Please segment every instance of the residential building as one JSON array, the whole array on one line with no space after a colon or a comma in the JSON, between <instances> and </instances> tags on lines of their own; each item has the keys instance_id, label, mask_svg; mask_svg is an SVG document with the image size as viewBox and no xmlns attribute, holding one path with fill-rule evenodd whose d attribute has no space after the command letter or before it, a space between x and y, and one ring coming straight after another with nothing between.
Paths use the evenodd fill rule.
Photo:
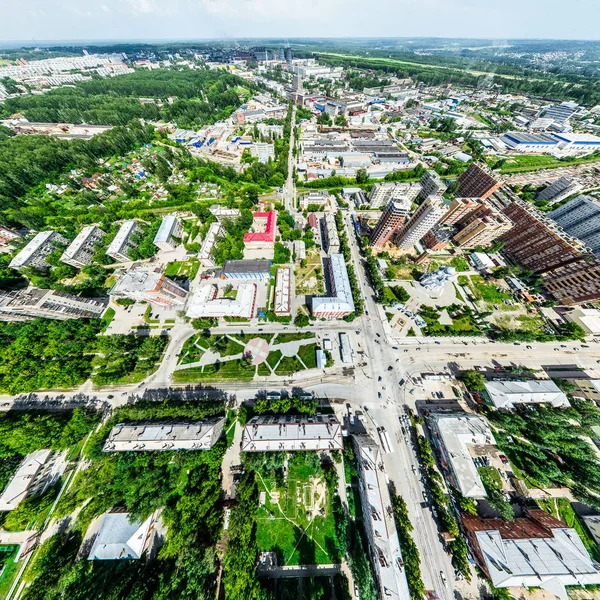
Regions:
<instances>
[{"instance_id":1,"label":"residential building","mask_svg":"<svg viewBox=\"0 0 600 600\"><path fill-rule=\"evenodd\" d=\"M591 249L595 256L600 256L600 200L589 196L580 195L562 206L547 214L547 216L558 224L567 234L577 238L583 242L587 247Z\"/></svg>"},{"instance_id":2,"label":"residential building","mask_svg":"<svg viewBox=\"0 0 600 600\"><path fill-rule=\"evenodd\" d=\"M216 266L212 252L215 246L217 239L225 234L225 230L219 221L210 224L208 231L202 243L202 245L198 254L198 258L201 264L206 267L212 267Z\"/></svg>"},{"instance_id":3,"label":"residential building","mask_svg":"<svg viewBox=\"0 0 600 600\"><path fill-rule=\"evenodd\" d=\"M334 415L326 415L316 414L310 417L299 415L287 415L255 416L244 426L241 448L241 452L288 451L319 451L342 450L343 446L342 435L342 425Z\"/></svg>"},{"instance_id":4,"label":"residential building","mask_svg":"<svg viewBox=\"0 0 600 600\"><path fill-rule=\"evenodd\" d=\"M131 260L128 254L129 251L137 246L134 240L136 233L141 233L141 229L134 220L130 220L123 222L118 232L109 245L105 253L119 262L126 262Z\"/></svg>"},{"instance_id":5,"label":"residential building","mask_svg":"<svg viewBox=\"0 0 600 600\"><path fill-rule=\"evenodd\" d=\"M497 408L510 409L514 409L516 405L525 404L536 404L545 403L550 404L554 407L566 407L570 406L567 396L563 393L553 381L549 380L505 381L489 381L485 383L485 389L493 404Z\"/></svg>"},{"instance_id":6,"label":"residential building","mask_svg":"<svg viewBox=\"0 0 600 600\"><path fill-rule=\"evenodd\" d=\"M311 313L317 318L340 318L352 313L355 308L345 260L343 254L333 254L328 257L324 258L323 261L328 278L329 296L319 297L312 297Z\"/></svg>"},{"instance_id":7,"label":"residential building","mask_svg":"<svg viewBox=\"0 0 600 600\"><path fill-rule=\"evenodd\" d=\"M422 186L417 183L386 182L374 184L369 195L369 208L374 209L389 205L390 201L398 201L403 203L408 202L412 203L416 200L422 190Z\"/></svg>"},{"instance_id":8,"label":"residential building","mask_svg":"<svg viewBox=\"0 0 600 600\"><path fill-rule=\"evenodd\" d=\"M477 207L461 219L458 223L460 230L453 237L455 244L461 247L468 247L472 248L488 246L499 237L507 233L512 227L512 222L505 216L501 213L490 207L485 201L481 201Z\"/></svg>"},{"instance_id":9,"label":"residential building","mask_svg":"<svg viewBox=\"0 0 600 600\"><path fill-rule=\"evenodd\" d=\"M253 249L257 250L270 249L274 248L276 228L276 211L269 211L267 212L254 212L252 230L244 235L244 244L247 249Z\"/></svg>"},{"instance_id":10,"label":"residential building","mask_svg":"<svg viewBox=\"0 0 600 600\"><path fill-rule=\"evenodd\" d=\"M572 393L576 397L582 397L600 404L600 379L570 378L568 378L568 382L576 386L577 390ZM600 438L599 432L597 426L593 426L593 430L595 434L593 438L597 439ZM581 377L585 377L584 373Z\"/></svg>"},{"instance_id":11,"label":"residential building","mask_svg":"<svg viewBox=\"0 0 600 600\"><path fill-rule=\"evenodd\" d=\"M286 316L291 314L291 270L289 267L277 268L276 276L275 293L273 311L277 316Z\"/></svg>"},{"instance_id":12,"label":"residential building","mask_svg":"<svg viewBox=\"0 0 600 600\"><path fill-rule=\"evenodd\" d=\"M462 525L476 563L491 581L496 588L519 587L544 589L563 600L569 600L565 586L585 586L600 583L600 574L597 564L592 560L577 531L540 509L525 509L525 516L509 521L500 518L484 519L477 516L462 514Z\"/></svg>"},{"instance_id":13,"label":"residential building","mask_svg":"<svg viewBox=\"0 0 600 600\"><path fill-rule=\"evenodd\" d=\"M88 560L123 560L140 559L149 546L153 529L154 520L152 516L142 523L130 520L130 514L122 512L116 513L105 513L101 518L101 525L88 556Z\"/></svg>"},{"instance_id":14,"label":"residential building","mask_svg":"<svg viewBox=\"0 0 600 600\"><path fill-rule=\"evenodd\" d=\"M37 234L10 262L9 267L17 270L25 267L48 268L46 261L47 256L56 248L55 244L68 244L68 240L56 232L52 231L44 231Z\"/></svg>"},{"instance_id":15,"label":"residential building","mask_svg":"<svg viewBox=\"0 0 600 600\"><path fill-rule=\"evenodd\" d=\"M419 196L421 199L425 199L430 196L441 196L446 191L447 187L442 181L438 173L432 170L427 170L422 176L420 180L421 190Z\"/></svg>"},{"instance_id":16,"label":"residential building","mask_svg":"<svg viewBox=\"0 0 600 600\"><path fill-rule=\"evenodd\" d=\"M93 225L83 228L63 253L61 257L61 261L74 267L79 268L92 263L93 257L97 243L106 235L104 231Z\"/></svg>"},{"instance_id":17,"label":"residential building","mask_svg":"<svg viewBox=\"0 0 600 600\"><path fill-rule=\"evenodd\" d=\"M479 206L479 198L455 198L450 203L447 211L441 219L439 224L442 225L450 226L454 225L468 214L474 210Z\"/></svg>"},{"instance_id":18,"label":"residential building","mask_svg":"<svg viewBox=\"0 0 600 600\"><path fill-rule=\"evenodd\" d=\"M267 260L229 260L224 263L221 274L221 279L269 279L271 276L270 272L271 266L271 261Z\"/></svg>"},{"instance_id":19,"label":"residential building","mask_svg":"<svg viewBox=\"0 0 600 600\"><path fill-rule=\"evenodd\" d=\"M565 177L560 177L537 194L536 200L541 201L547 201L549 205L557 203L568 197L577 193L583 189L583 186L576 181Z\"/></svg>"},{"instance_id":20,"label":"residential building","mask_svg":"<svg viewBox=\"0 0 600 600\"><path fill-rule=\"evenodd\" d=\"M21 237L21 234L4 226L0 225L0 248L4 248L9 246L12 241Z\"/></svg>"},{"instance_id":21,"label":"residential building","mask_svg":"<svg viewBox=\"0 0 600 600\"><path fill-rule=\"evenodd\" d=\"M175 306L184 304L188 293L186 290L167 277L159 270L143 270L131 269L118 278L109 293L110 296L128 298L138 301L143 301L162 306Z\"/></svg>"},{"instance_id":22,"label":"residential building","mask_svg":"<svg viewBox=\"0 0 600 600\"><path fill-rule=\"evenodd\" d=\"M492 173L487 167L473 163L464 172L460 174L457 180L458 185L457 192L457 197L470 198L487 198L500 188L502 184Z\"/></svg>"},{"instance_id":23,"label":"residential building","mask_svg":"<svg viewBox=\"0 0 600 600\"><path fill-rule=\"evenodd\" d=\"M317 229L318 224L317 223L317 218L315 214L311 212L308 216L308 223L313 231Z\"/></svg>"},{"instance_id":24,"label":"residential building","mask_svg":"<svg viewBox=\"0 0 600 600\"><path fill-rule=\"evenodd\" d=\"M475 447L494 445L495 439L485 420L478 416L467 413L437 413L433 412L428 420L432 434L432 438L439 452L442 464L450 473L454 486L460 491L463 496L470 498L483 498L487 495L485 489L473 460L476 455L473 451Z\"/></svg>"},{"instance_id":25,"label":"residential building","mask_svg":"<svg viewBox=\"0 0 600 600\"><path fill-rule=\"evenodd\" d=\"M429 231L437 224L446 211L446 206L440 197L431 196L424 201L397 234L397 245L403 249L410 249Z\"/></svg>"},{"instance_id":26,"label":"residential building","mask_svg":"<svg viewBox=\"0 0 600 600\"><path fill-rule=\"evenodd\" d=\"M586 335L600 335L600 310L593 308L574 308L565 315L566 320L577 324L585 331Z\"/></svg>"},{"instance_id":27,"label":"residential building","mask_svg":"<svg viewBox=\"0 0 600 600\"><path fill-rule=\"evenodd\" d=\"M46 470L45 468L51 455L51 450L47 449L42 449L31 453L26 456L4 489L0 499L0 511L6 512L14 509L28 496L38 491Z\"/></svg>"},{"instance_id":28,"label":"residential building","mask_svg":"<svg viewBox=\"0 0 600 600\"><path fill-rule=\"evenodd\" d=\"M181 237L183 230L181 223L175 215L166 215L163 219L155 237L153 243L161 250L166 252L175 250L180 242Z\"/></svg>"},{"instance_id":29,"label":"residential building","mask_svg":"<svg viewBox=\"0 0 600 600\"><path fill-rule=\"evenodd\" d=\"M445 249L449 245L452 234L452 229L441 227L439 224L434 226L431 230L424 235L421 241L429 250L438 251Z\"/></svg>"},{"instance_id":30,"label":"residential building","mask_svg":"<svg viewBox=\"0 0 600 600\"><path fill-rule=\"evenodd\" d=\"M587 529L590 533L596 545L600 546L600 515L585 515L580 517L585 525Z\"/></svg>"},{"instance_id":31,"label":"residential building","mask_svg":"<svg viewBox=\"0 0 600 600\"><path fill-rule=\"evenodd\" d=\"M106 298L89 298L77 296L54 290L34 288L30 288L23 290L17 290L4 292L0 290L0 320L15 321L22 321L37 318L45 318L59 320L65 320L75 318L100 318L106 309L108 303Z\"/></svg>"},{"instance_id":32,"label":"residential building","mask_svg":"<svg viewBox=\"0 0 600 600\"><path fill-rule=\"evenodd\" d=\"M323 244L325 251L329 254L335 254L339 253L340 246L340 242L335 218L333 213L327 213L321 221L322 227L322 235L324 244Z\"/></svg>"},{"instance_id":33,"label":"residential building","mask_svg":"<svg viewBox=\"0 0 600 600\"><path fill-rule=\"evenodd\" d=\"M293 240L293 250L295 257L295 261L300 261L306 258L306 246L304 240Z\"/></svg>"},{"instance_id":34,"label":"residential building","mask_svg":"<svg viewBox=\"0 0 600 600\"><path fill-rule=\"evenodd\" d=\"M188 305L186 315L190 318L218 318L233 317L237 318L250 319L254 317L254 312L256 299L257 287L255 283L242 283L236 288L235 296L231 297L224 296L218 297L219 289L216 284L203 284L198 287L194 293Z\"/></svg>"},{"instance_id":35,"label":"residential building","mask_svg":"<svg viewBox=\"0 0 600 600\"><path fill-rule=\"evenodd\" d=\"M301 196L299 200L299 206L301 210L306 210L310 205L317 206L323 208L329 204L330 200L330 194L326 191L318 191L312 190L307 194Z\"/></svg>"},{"instance_id":36,"label":"residential building","mask_svg":"<svg viewBox=\"0 0 600 600\"><path fill-rule=\"evenodd\" d=\"M391 201L386 208L370 235L369 240L370 244L375 248L384 248L386 244L390 239L402 226L410 213L412 204L412 200L406 199L402 201Z\"/></svg>"},{"instance_id":37,"label":"residential building","mask_svg":"<svg viewBox=\"0 0 600 600\"><path fill-rule=\"evenodd\" d=\"M355 435L353 438L356 454L359 477L359 490L363 515L363 523L368 545L368 551L373 567L379 598L390 598L407 600L411 598L403 568L403 561L385 472L380 448L368 435Z\"/></svg>"},{"instance_id":38,"label":"residential building","mask_svg":"<svg viewBox=\"0 0 600 600\"><path fill-rule=\"evenodd\" d=\"M216 417L190 422L131 422L114 425L103 447L103 452L140 451L202 450L210 449L220 438L225 421L225 417Z\"/></svg>"}]
</instances>

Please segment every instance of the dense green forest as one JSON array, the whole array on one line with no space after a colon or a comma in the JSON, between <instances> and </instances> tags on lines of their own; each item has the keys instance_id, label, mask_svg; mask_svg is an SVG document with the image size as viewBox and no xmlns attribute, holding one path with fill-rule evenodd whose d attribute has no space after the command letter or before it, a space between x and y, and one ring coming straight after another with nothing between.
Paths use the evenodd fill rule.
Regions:
<instances>
[{"instance_id":1,"label":"dense green forest","mask_svg":"<svg viewBox=\"0 0 600 600\"><path fill-rule=\"evenodd\" d=\"M109 125L125 125L135 119L175 121L180 127L200 127L227 117L238 107L242 100L234 87L251 85L236 76L224 72L201 69L170 70L138 71L132 74L77 83L72 87L58 88L42 95L28 95L9 99L2 105L0 115L5 117L21 112L29 121L83 123ZM153 99L157 102L140 103L140 98ZM171 103L167 98L175 98Z\"/></svg>"}]
</instances>

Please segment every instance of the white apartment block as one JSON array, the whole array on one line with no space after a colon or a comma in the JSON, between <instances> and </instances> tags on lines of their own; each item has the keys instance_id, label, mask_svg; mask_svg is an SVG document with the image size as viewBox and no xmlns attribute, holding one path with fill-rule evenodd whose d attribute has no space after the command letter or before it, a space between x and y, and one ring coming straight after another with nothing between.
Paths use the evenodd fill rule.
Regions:
<instances>
[{"instance_id":1,"label":"white apartment block","mask_svg":"<svg viewBox=\"0 0 600 600\"><path fill-rule=\"evenodd\" d=\"M223 236L225 232L220 222L211 223L211 224L198 254L198 257L201 264L206 267L212 267L216 266L212 253L218 237Z\"/></svg>"},{"instance_id":2,"label":"white apartment block","mask_svg":"<svg viewBox=\"0 0 600 600\"><path fill-rule=\"evenodd\" d=\"M307 209L311 205L316 205L322 207L326 206L330 201L330 196L328 192L318 191L311 190L308 194L300 197L299 202L299 208L303 210Z\"/></svg>"},{"instance_id":3,"label":"white apartment block","mask_svg":"<svg viewBox=\"0 0 600 600\"><path fill-rule=\"evenodd\" d=\"M31 267L44 268L48 267L46 260L47 256L55 249L53 242L66 245L69 241L55 231L44 231L37 234L12 260L9 265L10 268L19 269L31 266Z\"/></svg>"},{"instance_id":4,"label":"white apartment block","mask_svg":"<svg viewBox=\"0 0 600 600\"><path fill-rule=\"evenodd\" d=\"M122 224L117 234L113 239L106 251L106 254L111 257L120 262L126 262L131 260L128 255L128 251L136 246L132 239L135 233L141 232L141 229L134 220L128 220Z\"/></svg>"},{"instance_id":5,"label":"white apartment block","mask_svg":"<svg viewBox=\"0 0 600 600\"><path fill-rule=\"evenodd\" d=\"M340 242L335 217L333 213L327 213L322 220L322 232L324 240L324 248L328 254L338 254L340 247Z\"/></svg>"},{"instance_id":6,"label":"white apartment block","mask_svg":"<svg viewBox=\"0 0 600 600\"><path fill-rule=\"evenodd\" d=\"M0 511L10 511L14 509L28 496L35 492L38 487L48 461L51 455L51 450L47 449L43 449L31 453L26 456L0 496Z\"/></svg>"},{"instance_id":7,"label":"white apartment block","mask_svg":"<svg viewBox=\"0 0 600 600\"><path fill-rule=\"evenodd\" d=\"M276 273L275 296L273 310L276 315L283 315L283 316L291 314L291 270L288 266L283 268L278 268Z\"/></svg>"},{"instance_id":8,"label":"white apartment block","mask_svg":"<svg viewBox=\"0 0 600 600\"><path fill-rule=\"evenodd\" d=\"M153 243L161 250L168 252L176 249L179 243L176 238L181 238L183 228L178 218L174 215L166 215L163 219L155 237Z\"/></svg>"},{"instance_id":9,"label":"white apartment block","mask_svg":"<svg viewBox=\"0 0 600 600\"><path fill-rule=\"evenodd\" d=\"M392 201L407 201L411 203L416 200L421 192L422 188L419 183L388 182L384 183L378 183L373 186L369 195L369 208L376 209L382 206L386 206Z\"/></svg>"},{"instance_id":10,"label":"white apartment block","mask_svg":"<svg viewBox=\"0 0 600 600\"><path fill-rule=\"evenodd\" d=\"M355 309L352 293L345 260L343 254L333 254L329 257L323 259L324 267L326 266L329 279L329 286L332 296L312 297L311 313L317 318L340 318L352 313Z\"/></svg>"},{"instance_id":11,"label":"white apartment block","mask_svg":"<svg viewBox=\"0 0 600 600\"><path fill-rule=\"evenodd\" d=\"M74 267L79 268L92 263L94 253L96 244L105 236L105 232L97 227L92 225L83 228L63 253L61 257L61 261Z\"/></svg>"},{"instance_id":12,"label":"white apartment block","mask_svg":"<svg viewBox=\"0 0 600 600\"><path fill-rule=\"evenodd\" d=\"M422 189L419 196L424 199L430 196L441 196L446 191L447 187L442 181L438 173L429 169L422 176L420 182Z\"/></svg>"},{"instance_id":13,"label":"white apartment block","mask_svg":"<svg viewBox=\"0 0 600 600\"><path fill-rule=\"evenodd\" d=\"M405 249L410 249L428 232L434 227L445 213L447 208L440 197L429 196L418 208L398 234L398 247Z\"/></svg>"}]
</instances>

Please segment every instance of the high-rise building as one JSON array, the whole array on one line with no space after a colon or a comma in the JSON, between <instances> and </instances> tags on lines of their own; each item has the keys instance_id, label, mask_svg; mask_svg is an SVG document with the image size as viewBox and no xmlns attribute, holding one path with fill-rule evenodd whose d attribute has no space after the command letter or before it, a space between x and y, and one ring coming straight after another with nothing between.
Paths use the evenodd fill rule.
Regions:
<instances>
[{"instance_id":1,"label":"high-rise building","mask_svg":"<svg viewBox=\"0 0 600 600\"><path fill-rule=\"evenodd\" d=\"M97 243L105 236L105 232L93 225L82 228L80 232L66 249L61 257L61 261L74 267L79 268L92 263L93 257Z\"/></svg>"},{"instance_id":2,"label":"high-rise building","mask_svg":"<svg viewBox=\"0 0 600 600\"><path fill-rule=\"evenodd\" d=\"M589 196L582 195L570 201L564 205L546 215L558 224L566 233L579 239L587 245L591 249L595 256L600 256L600 200Z\"/></svg>"},{"instance_id":3,"label":"high-rise building","mask_svg":"<svg viewBox=\"0 0 600 600\"><path fill-rule=\"evenodd\" d=\"M159 271L131 269L125 273L116 281L109 294L118 298L130 298L137 301L144 301L163 306L184 305L187 295L187 291L176 283L166 277Z\"/></svg>"},{"instance_id":4,"label":"high-rise building","mask_svg":"<svg viewBox=\"0 0 600 600\"><path fill-rule=\"evenodd\" d=\"M440 196L431 196L422 203L408 221L398 233L397 238L397 244L400 248L405 249L411 248L428 232L436 225L444 214L447 208Z\"/></svg>"},{"instance_id":5,"label":"high-rise building","mask_svg":"<svg viewBox=\"0 0 600 600\"><path fill-rule=\"evenodd\" d=\"M369 239L371 245L376 248L383 248L394 233L402 226L410 212L412 201L406 199L402 202L391 201L386 208L372 232Z\"/></svg>"},{"instance_id":6,"label":"high-rise building","mask_svg":"<svg viewBox=\"0 0 600 600\"><path fill-rule=\"evenodd\" d=\"M378 183L374 184L369 195L369 208L376 209L382 206L387 206L392 201L403 202L408 201L412 202L416 200L422 188L420 184L416 183L390 182Z\"/></svg>"},{"instance_id":7,"label":"high-rise building","mask_svg":"<svg viewBox=\"0 0 600 600\"><path fill-rule=\"evenodd\" d=\"M285 48L284 55L285 61L290 62L292 62L293 56L292 50L290 47L286 47L288 48Z\"/></svg>"},{"instance_id":8,"label":"high-rise building","mask_svg":"<svg viewBox=\"0 0 600 600\"><path fill-rule=\"evenodd\" d=\"M467 246L472 248L489 245L496 239L507 232L512 228L512 222L501 213L491 208L487 202L482 200L478 204L475 208L464 216L457 222L460 229L453 239L456 244L460 246Z\"/></svg>"},{"instance_id":9,"label":"high-rise building","mask_svg":"<svg viewBox=\"0 0 600 600\"><path fill-rule=\"evenodd\" d=\"M549 205L555 204L568 197L582 190L584 188L579 183L571 179L564 177L560 177L536 195L536 200L543 201L547 201Z\"/></svg>"},{"instance_id":10,"label":"high-rise building","mask_svg":"<svg viewBox=\"0 0 600 600\"><path fill-rule=\"evenodd\" d=\"M137 246L133 239L136 233L141 231L141 230L134 220L128 220L122 224L118 232L109 245L105 253L120 262L126 262L131 260L128 255L128 251Z\"/></svg>"},{"instance_id":11,"label":"high-rise building","mask_svg":"<svg viewBox=\"0 0 600 600\"><path fill-rule=\"evenodd\" d=\"M447 187L442 181L438 173L431 170L425 172L420 179L420 184L422 188L420 194L420 198L424 199L430 196L441 196L446 191Z\"/></svg>"},{"instance_id":12,"label":"high-rise building","mask_svg":"<svg viewBox=\"0 0 600 600\"><path fill-rule=\"evenodd\" d=\"M487 198L501 187L502 183L493 174L488 168L477 164L473 163L458 177L457 181L458 185L457 192L457 197L472 198Z\"/></svg>"},{"instance_id":13,"label":"high-rise building","mask_svg":"<svg viewBox=\"0 0 600 600\"><path fill-rule=\"evenodd\" d=\"M67 244L68 240L61 235L54 231L44 231L37 234L11 261L9 265L10 268L19 269L30 266L38 268L48 268L46 261L47 256L55 249L55 244Z\"/></svg>"},{"instance_id":14,"label":"high-rise building","mask_svg":"<svg viewBox=\"0 0 600 600\"><path fill-rule=\"evenodd\" d=\"M454 225L465 216L472 211L478 206L478 198L456 198L451 201L447 211L440 221L440 225Z\"/></svg>"},{"instance_id":15,"label":"high-rise building","mask_svg":"<svg viewBox=\"0 0 600 600\"><path fill-rule=\"evenodd\" d=\"M423 244L430 250L437 251L444 249L449 245L452 234L452 229L441 227L439 224L434 226L431 230L424 235L422 239Z\"/></svg>"}]
</instances>

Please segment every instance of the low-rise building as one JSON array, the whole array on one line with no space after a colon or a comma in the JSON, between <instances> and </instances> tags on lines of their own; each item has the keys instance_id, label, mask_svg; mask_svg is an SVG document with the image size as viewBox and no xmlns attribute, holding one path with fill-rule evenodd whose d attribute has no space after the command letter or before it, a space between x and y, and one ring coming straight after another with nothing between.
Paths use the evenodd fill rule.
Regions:
<instances>
[{"instance_id":1,"label":"low-rise building","mask_svg":"<svg viewBox=\"0 0 600 600\"><path fill-rule=\"evenodd\" d=\"M496 408L511 409L520 404L535 404L546 403L550 404L554 407L566 407L570 406L567 397L552 380L528 380L526 381L490 381L485 383L485 388L492 402Z\"/></svg>"},{"instance_id":2,"label":"low-rise building","mask_svg":"<svg viewBox=\"0 0 600 600\"><path fill-rule=\"evenodd\" d=\"M322 225L322 234L325 251L329 254L334 254L339 253L340 246L340 242L336 223L334 215L331 213L327 213L321 221Z\"/></svg>"},{"instance_id":3,"label":"low-rise building","mask_svg":"<svg viewBox=\"0 0 600 600\"><path fill-rule=\"evenodd\" d=\"M495 444L495 439L486 422L480 417L467 413L432 413L428 421L431 426L432 435L443 465L445 466L450 474L454 484L463 496L471 498L482 498L486 496L486 492L474 462L470 449L474 446L483 446Z\"/></svg>"},{"instance_id":4,"label":"low-rise building","mask_svg":"<svg viewBox=\"0 0 600 600\"><path fill-rule=\"evenodd\" d=\"M19 467L8 483L0 497L0 511L10 511L17 507L26 497L37 491L43 478L45 467L51 455L51 450L47 449L42 449L29 454L24 458Z\"/></svg>"},{"instance_id":5,"label":"low-rise building","mask_svg":"<svg viewBox=\"0 0 600 600\"><path fill-rule=\"evenodd\" d=\"M279 316L285 316L291 314L291 269L287 267L277 269L274 301L273 308L274 313Z\"/></svg>"},{"instance_id":6,"label":"low-rise building","mask_svg":"<svg viewBox=\"0 0 600 600\"><path fill-rule=\"evenodd\" d=\"M306 246L304 240L293 240L293 249L296 261L300 261L306 258Z\"/></svg>"},{"instance_id":7,"label":"low-rise building","mask_svg":"<svg viewBox=\"0 0 600 600\"><path fill-rule=\"evenodd\" d=\"M382 206L387 206L391 201L413 203L417 198L423 189L420 183L388 182L374 184L369 195L369 207L372 209L380 208Z\"/></svg>"},{"instance_id":8,"label":"low-rise building","mask_svg":"<svg viewBox=\"0 0 600 600\"><path fill-rule=\"evenodd\" d=\"M155 237L153 242L155 246L164 251L171 251L176 249L180 241L183 230L180 220L174 215L166 215L163 219Z\"/></svg>"},{"instance_id":9,"label":"low-rise building","mask_svg":"<svg viewBox=\"0 0 600 600\"><path fill-rule=\"evenodd\" d=\"M194 293L188 305L186 315L191 318L223 318L228 317L250 319L254 316L257 288L256 284L250 283L243 283L238 286L234 297L218 296L219 290L217 284L204 284L199 286Z\"/></svg>"},{"instance_id":10,"label":"low-rise building","mask_svg":"<svg viewBox=\"0 0 600 600\"><path fill-rule=\"evenodd\" d=\"M565 177L560 177L545 188L536 195L536 200L541 201L547 201L549 205L557 203L566 198L579 192L583 189L583 186L576 181Z\"/></svg>"},{"instance_id":11,"label":"low-rise building","mask_svg":"<svg viewBox=\"0 0 600 600\"><path fill-rule=\"evenodd\" d=\"M220 222L211 223L211 224L200 249L198 257L201 264L206 267L212 267L216 266L213 255L213 251L218 237L224 236L224 229Z\"/></svg>"},{"instance_id":12,"label":"low-rise building","mask_svg":"<svg viewBox=\"0 0 600 600\"><path fill-rule=\"evenodd\" d=\"M131 260L128 255L129 250L135 248L137 244L134 241L135 234L141 232L141 229L134 220L130 220L123 222L119 230L107 248L106 253L109 256L120 262L126 262Z\"/></svg>"},{"instance_id":13,"label":"low-rise building","mask_svg":"<svg viewBox=\"0 0 600 600\"><path fill-rule=\"evenodd\" d=\"M108 295L118 298L129 298L138 301L143 301L162 306L184 305L188 292L186 290L167 277L159 270L137 270L131 269L118 278Z\"/></svg>"},{"instance_id":14,"label":"low-rise building","mask_svg":"<svg viewBox=\"0 0 600 600\"><path fill-rule=\"evenodd\" d=\"M581 327L587 335L600 335L600 310L589 308L574 308L565 315L566 320L575 323Z\"/></svg>"},{"instance_id":15,"label":"low-rise building","mask_svg":"<svg viewBox=\"0 0 600 600\"><path fill-rule=\"evenodd\" d=\"M183 449L188 450L208 450L217 442L221 435L225 421L225 417L216 417L192 422L145 422L137 423L133 422L118 424L113 427L103 447L103 452L138 451L167 451Z\"/></svg>"},{"instance_id":16,"label":"low-rise building","mask_svg":"<svg viewBox=\"0 0 600 600\"><path fill-rule=\"evenodd\" d=\"M11 242L21 237L21 234L15 231L4 226L0 225L0 248L5 248L9 246Z\"/></svg>"},{"instance_id":17,"label":"low-rise building","mask_svg":"<svg viewBox=\"0 0 600 600\"><path fill-rule=\"evenodd\" d=\"M312 297L312 314L317 318L340 318L352 313L355 308L345 260L343 254L333 254L322 261L326 264L326 271L328 275L329 290L331 295L322 297Z\"/></svg>"},{"instance_id":18,"label":"low-rise building","mask_svg":"<svg viewBox=\"0 0 600 600\"><path fill-rule=\"evenodd\" d=\"M312 190L308 192L310 193L304 195L299 198L299 206L301 210L306 210L310 205L322 207L322 209L327 206L330 202L330 194L326 191L320 191Z\"/></svg>"},{"instance_id":19,"label":"low-rise building","mask_svg":"<svg viewBox=\"0 0 600 600\"><path fill-rule=\"evenodd\" d=\"M104 231L93 225L83 228L67 248L61 256L61 261L74 267L79 268L92 263L93 257L97 243L106 235Z\"/></svg>"},{"instance_id":20,"label":"low-rise building","mask_svg":"<svg viewBox=\"0 0 600 600\"><path fill-rule=\"evenodd\" d=\"M266 212L257 212L253 213L253 220L252 231L244 234L244 245L246 249L252 249L257 250L270 249L274 248L276 228L276 211L268 211Z\"/></svg>"},{"instance_id":21,"label":"low-rise building","mask_svg":"<svg viewBox=\"0 0 600 600\"><path fill-rule=\"evenodd\" d=\"M261 280L270 278L271 261L267 260L229 260L224 263L221 274L221 279L257 279Z\"/></svg>"},{"instance_id":22,"label":"low-rise building","mask_svg":"<svg viewBox=\"0 0 600 600\"><path fill-rule=\"evenodd\" d=\"M255 416L244 427L241 449L244 452L277 451L318 450L324 451L331 450L342 450L343 446L342 437L342 426L335 416L316 414L310 417L296 415Z\"/></svg>"},{"instance_id":23,"label":"low-rise building","mask_svg":"<svg viewBox=\"0 0 600 600\"><path fill-rule=\"evenodd\" d=\"M371 438L365 435L353 435L356 452L359 480L359 489L363 514L363 522L368 544L368 551L373 566L379 598L411 599L403 567L403 561L390 497L380 448Z\"/></svg>"},{"instance_id":24,"label":"low-rise building","mask_svg":"<svg viewBox=\"0 0 600 600\"><path fill-rule=\"evenodd\" d=\"M209 209L212 214L221 222L225 219L237 219L240 215L240 210L236 208L228 208L222 205L214 204Z\"/></svg>"},{"instance_id":25,"label":"low-rise building","mask_svg":"<svg viewBox=\"0 0 600 600\"><path fill-rule=\"evenodd\" d=\"M456 268L449 266L442 266L434 271L424 274L421 278L419 282L423 287L429 290L437 291L443 288L446 283L453 282L456 278Z\"/></svg>"},{"instance_id":26,"label":"low-rise building","mask_svg":"<svg viewBox=\"0 0 600 600\"><path fill-rule=\"evenodd\" d=\"M26 267L47 268L46 258L55 248L55 244L61 244L66 245L69 241L61 235L54 231L44 231L37 234L10 262L9 267L17 270Z\"/></svg>"},{"instance_id":27,"label":"low-rise building","mask_svg":"<svg viewBox=\"0 0 600 600\"><path fill-rule=\"evenodd\" d=\"M107 298L87 298L49 289L29 288L25 290L18 290L7 292L0 292L0 320L15 321L21 321L36 318L46 318L60 320L65 320L75 318L100 318L107 307Z\"/></svg>"},{"instance_id":28,"label":"low-rise building","mask_svg":"<svg viewBox=\"0 0 600 600\"><path fill-rule=\"evenodd\" d=\"M513 522L498 518L486 519L470 515L463 515L462 524L470 547L477 564L497 588L518 587L535 587L544 589L564 600L569 599L564 586L585 586L600 583L600 572L597 564L593 562L577 531L540 509L527 509L524 517L517 517Z\"/></svg>"},{"instance_id":29,"label":"low-rise building","mask_svg":"<svg viewBox=\"0 0 600 600\"><path fill-rule=\"evenodd\" d=\"M258 158L260 163L267 163L269 159L274 160L275 158L274 144L270 143L253 143L250 149L251 155Z\"/></svg>"},{"instance_id":30,"label":"low-rise building","mask_svg":"<svg viewBox=\"0 0 600 600\"><path fill-rule=\"evenodd\" d=\"M153 530L154 518L150 517L142 523L131 521L129 513L121 512L117 513L106 513L102 518L100 527L88 556L88 560L129 560L134 559L139 560L148 548Z\"/></svg>"}]
</instances>

